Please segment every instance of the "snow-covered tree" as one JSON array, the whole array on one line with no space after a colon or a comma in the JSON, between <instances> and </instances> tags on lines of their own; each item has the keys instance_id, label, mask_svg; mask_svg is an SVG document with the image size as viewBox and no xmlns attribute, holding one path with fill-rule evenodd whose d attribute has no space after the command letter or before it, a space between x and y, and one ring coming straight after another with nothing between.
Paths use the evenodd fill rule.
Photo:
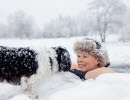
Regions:
<instances>
[{"instance_id":1,"label":"snow-covered tree","mask_svg":"<svg viewBox=\"0 0 130 100\"><path fill-rule=\"evenodd\" d=\"M4 38L8 37L7 30L7 26L6 25L1 23L0 26L0 38Z\"/></svg>"},{"instance_id":2,"label":"snow-covered tree","mask_svg":"<svg viewBox=\"0 0 130 100\"><path fill-rule=\"evenodd\" d=\"M32 37L33 33L33 27L34 29L33 25L33 21L32 18L25 13L26 12L20 11L19 11L15 12L15 13L10 15L8 18L8 31L10 35L10 37L24 38L28 38Z\"/></svg>"},{"instance_id":3,"label":"snow-covered tree","mask_svg":"<svg viewBox=\"0 0 130 100\"><path fill-rule=\"evenodd\" d=\"M68 37L72 36L77 35L76 26L75 20L74 20L70 17L69 16L65 17L60 16L54 20L50 21L50 23L49 23L44 27L43 34L44 37L58 37L56 38L61 37Z\"/></svg>"},{"instance_id":4,"label":"snow-covered tree","mask_svg":"<svg viewBox=\"0 0 130 100\"><path fill-rule=\"evenodd\" d=\"M120 1L122 0L93 0L90 4L90 9L93 13L93 16L95 16L95 24L94 22L95 26L94 29L98 32L101 38L101 41L104 42L105 42L106 38L106 34L108 30L115 26L121 26L122 22L121 23L121 18L124 14L126 10L126 5L122 2Z\"/></svg>"},{"instance_id":5,"label":"snow-covered tree","mask_svg":"<svg viewBox=\"0 0 130 100\"><path fill-rule=\"evenodd\" d=\"M121 36L120 40L125 42L130 41L130 8L128 8L128 9L125 16L123 16L125 17L121 19L123 19L123 24L124 24L122 28L121 29Z\"/></svg>"}]
</instances>

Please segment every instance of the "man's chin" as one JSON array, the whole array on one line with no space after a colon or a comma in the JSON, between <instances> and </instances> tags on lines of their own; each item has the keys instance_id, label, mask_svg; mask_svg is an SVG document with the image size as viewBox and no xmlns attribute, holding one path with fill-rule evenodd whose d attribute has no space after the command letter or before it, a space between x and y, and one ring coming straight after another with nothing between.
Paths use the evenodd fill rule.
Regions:
<instances>
[{"instance_id":1,"label":"man's chin","mask_svg":"<svg viewBox=\"0 0 130 100\"><path fill-rule=\"evenodd\" d=\"M87 72L86 69L80 68L77 69L84 72Z\"/></svg>"}]
</instances>

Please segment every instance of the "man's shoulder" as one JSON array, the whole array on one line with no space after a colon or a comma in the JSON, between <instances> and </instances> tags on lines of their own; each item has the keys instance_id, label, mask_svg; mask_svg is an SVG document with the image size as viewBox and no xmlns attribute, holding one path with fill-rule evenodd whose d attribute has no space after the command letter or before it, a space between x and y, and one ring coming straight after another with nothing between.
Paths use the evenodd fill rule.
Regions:
<instances>
[{"instance_id":1,"label":"man's shoulder","mask_svg":"<svg viewBox=\"0 0 130 100\"><path fill-rule=\"evenodd\" d=\"M114 73L115 72L112 68L100 67L102 68L98 68L87 72L85 76L85 79L93 78L94 79L100 75L102 74L109 73Z\"/></svg>"},{"instance_id":2,"label":"man's shoulder","mask_svg":"<svg viewBox=\"0 0 130 100\"><path fill-rule=\"evenodd\" d=\"M72 64L71 67L71 69L77 69L78 65L76 64Z\"/></svg>"},{"instance_id":3,"label":"man's shoulder","mask_svg":"<svg viewBox=\"0 0 130 100\"><path fill-rule=\"evenodd\" d=\"M93 70L92 71L96 72L94 71L101 73L108 73L106 72L110 73L108 72L112 73L110 72L115 72L112 68L104 67L100 67L102 68L98 68Z\"/></svg>"}]
</instances>

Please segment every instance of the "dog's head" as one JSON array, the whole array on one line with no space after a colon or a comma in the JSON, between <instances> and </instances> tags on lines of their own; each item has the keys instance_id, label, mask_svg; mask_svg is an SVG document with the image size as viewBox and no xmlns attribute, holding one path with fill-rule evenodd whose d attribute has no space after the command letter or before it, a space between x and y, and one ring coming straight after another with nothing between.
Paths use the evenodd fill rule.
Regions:
<instances>
[{"instance_id":1,"label":"dog's head","mask_svg":"<svg viewBox=\"0 0 130 100\"><path fill-rule=\"evenodd\" d=\"M56 51L57 57L56 58L58 62L59 67L59 71L68 71L70 69L71 65L71 61L69 52L64 48L63 48L59 46L58 47L54 47L52 48Z\"/></svg>"}]
</instances>

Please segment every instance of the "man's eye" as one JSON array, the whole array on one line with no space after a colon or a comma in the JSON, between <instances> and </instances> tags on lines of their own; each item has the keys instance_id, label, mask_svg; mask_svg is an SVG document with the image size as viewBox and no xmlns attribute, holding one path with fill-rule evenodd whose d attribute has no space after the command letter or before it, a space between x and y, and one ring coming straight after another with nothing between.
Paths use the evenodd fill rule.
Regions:
<instances>
[{"instance_id":1,"label":"man's eye","mask_svg":"<svg viewBox=\"0 0 130 100\"><path fill-rule=\"evenodd\" d=\"M81 56L78 55L77 57L79 58Z\"/></svg>"},{"instance_id":2,"label":"man's eye","mask_svg":"<svg viewBox=\"0 0 130 100\"><path fill-rule=\"evenodd\" d=\"M84 58L87 58L87 56L84 56Z\"/></svg>"}]
</instances>

